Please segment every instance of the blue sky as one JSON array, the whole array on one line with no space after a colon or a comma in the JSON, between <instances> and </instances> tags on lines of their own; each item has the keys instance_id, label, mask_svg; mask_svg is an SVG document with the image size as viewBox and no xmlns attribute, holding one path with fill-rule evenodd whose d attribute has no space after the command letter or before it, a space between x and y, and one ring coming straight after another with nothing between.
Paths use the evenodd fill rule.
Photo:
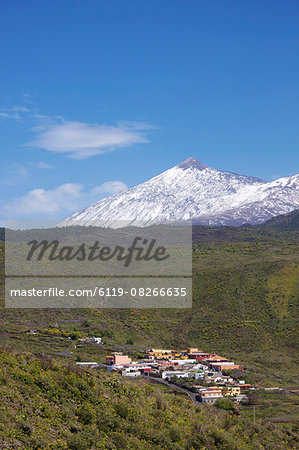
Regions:
<instances>
[{"instance_id":1,"label":"blue sky","mask_svg":"<svg viewBox=\"0 0 299 450\"><path fill-rule=\"evenodd\" d=\"M2 64L0 75L1 196L0 201L1 219L30 218L47 218L56 220L105 196L147 180L191 156L212 167L271 180L298 172L299 50L299 2L295 0L274 1L188 0L69 0L48 2L21 0L17 2L0 2L0 53Z\"/></svg>"}]
</instances>

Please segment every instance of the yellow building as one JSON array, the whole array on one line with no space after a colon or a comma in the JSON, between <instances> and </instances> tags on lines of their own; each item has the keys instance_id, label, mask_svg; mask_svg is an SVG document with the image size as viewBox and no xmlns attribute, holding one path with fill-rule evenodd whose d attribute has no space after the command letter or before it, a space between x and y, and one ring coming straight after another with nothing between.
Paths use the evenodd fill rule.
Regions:
<instances>
[{"instance_id":1,"label":"yellow building","mask_svg":"<svg viewBox=\"0 0 299 450\"><path fill-rule=\"evenodd\" d=\"M172 350L166 349L151 349L148 353L149 356L160 357L164 357L168 355L171 356L172 352Z\"/></svg>"},{"instance_id":2,"label":"yellow building","mask_svg":"<svg viewBox=\"0 0 299 450\"><path fill-rule=\"evenodd\" d=\"M224 396L228 396L230 397L240 395L241 389L240 391L240 386L227 386L222 388L222 395Z\"/></svg>"},{"instance_id":3,"label":"yellow building","mask_svg":"<svg viewBox=\"0 0 299 450\"><path fill-rule=\"evenodd\" d=\"M201 402L204 403L210 403L215 402L220 398L222 398L222 393L220 388L216 388L214 387L212 388L207 389L209 390L201 391L199 393L199 397Z\"/></svg>"},{"instance_id":4,"label":"yellow building","mask_svg":"<svg viewBox=\"0 0 299 450\"><path fill-rule=\"evenodd\" d=\"M198 348L187 348L187 353L190 354L195 353L193 352L198 352Z\"/></svg>"}]
</instances>

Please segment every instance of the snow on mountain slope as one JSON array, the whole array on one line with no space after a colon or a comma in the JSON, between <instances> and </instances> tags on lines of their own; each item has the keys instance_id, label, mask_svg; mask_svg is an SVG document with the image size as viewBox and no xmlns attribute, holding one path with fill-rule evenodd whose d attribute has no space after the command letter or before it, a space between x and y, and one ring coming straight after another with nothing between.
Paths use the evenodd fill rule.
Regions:
<instances>
[{"instance_id":1,"label":"snow on mountain slope","mask_svg":"<svg viewBox=\"0 0 299 450\"><path fill-rule=\"evenodd\" d=\"M142 184L104 199L79 212L73 214L58 224L58 226L85 225L113 226L113 221L122 220L131 225L137 225L139 220L147 224L164 222L170 220L179 221L192 219L193 222L209 225L239 225L245 223L260 223L276 215L287 213L299 207L299 175L279 179L272 182L266 182L259 179L210 168L193 158L189 159Z\"/></svg>"}]
</instances>

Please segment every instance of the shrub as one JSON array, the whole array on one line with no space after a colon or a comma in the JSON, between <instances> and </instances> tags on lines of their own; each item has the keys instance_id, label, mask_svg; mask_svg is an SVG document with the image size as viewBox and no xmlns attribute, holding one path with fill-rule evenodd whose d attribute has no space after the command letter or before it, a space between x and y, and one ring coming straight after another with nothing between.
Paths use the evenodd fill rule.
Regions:
<instances>
[{"instance_id":1,"label":"shrub","mask_svg":"<svg viewBox=\"0 0 299 450\"><path fill-rule=\"evenodd\" d=\"M75 434L81 431L81 427L80 424L76 423L78 422L75 422L71 423L69 428L70 428L71 433L74 433Z\"/></svg>"},{"instance_id":2,"label":"shrub","mask_svg":"<svg viewBox=\"0 0 299 450\"><path fill-rule=\"evenodd\" d=\"M30 436L32 434L33 428L32 430L32 426L28 421L22 420L18 423L20 430L25 434Z\"/></svg>"},{"instance_id":3,"label":"shrub","mask_svg":"<svg viewBox=\"0 0 299 450\"><path fill-rule=\"evenodd\" d=\"M105 413L105 415L102 415L98 417L97 421L97 425L99 430L107 433L113 431L117 429L118 425L118 419L112 415L108 414L110 413Z\"/></svg>"},{"instance_id":4,"label":"shrub","mask_svg":"<svg viewBox=\"0 0 299 450\"><path fill-rule=\"evenodd\" d=\"M94 419L94 414L91 408L87 406L83 406L77 411L77 415L79 419L82 423L86 425L92 423Z\"/></svg>"},{"instance_id":5,"label":"shrub","mask_svg":"<svg viewBox=\"0 0 299 450\"><path fill-rule=\"evenodd\" d=\"M234 404L233 402L229 400L224 398L221 398L216 401L215 406L219 409L221 409L229 411L233 411L236 409Z\"/></svg>"},{"instance_id":6,"label":"shrub","mask_svg":"<svg viewBox=\"0 0 299 450\"><path fill-rule=\"evenodd\" d=\"M67 444L69 449L74 450L87 450L89 447L89 445L87 441L78 435L74 435L76 436L73 436L69 439Z\"/></svg>"},{"instance_id":7,"label":"shrub","mask_svg":"<svg viewBox=\"0 0 299 450\"><path fill-rule=\"evenodd\" d=\"M71 340L77 340L79 337L79 333L75 332L71 332L73 333L70 333L69 338L70 336Z\"/></svg>"},{"instance_id":8,"label":"shrub","mask_svg":"<svg viewBox=\"0 0 299 450\"><path fill-rule=\"evenodd\" d=\"M115 411L118 416L124 419L128 416L128 408L124 405L120 403L116 403L114 406Z\"/></svg>"},{"instance_id":9,"label":"shrub","mask_svg":"<svg viewBox=\"0 0 299 450\"><path fill-rule=\"evenodd\" d=\"M171 426L169 430L169 433L171 441L175 442L179 442L181 438L180 431L178 428Z\"/></svg>"},{"instance_id":10,"label":"shrub","mask_svg":"<svg viewBox=\"0 0 299 450\"><path fill-rule=\"evenodd\" d=\"M43 354L43 353L39 355L39 359L41 368L45 370L53 369L55 365L54 362L53 358L49 355Z\"/></svg>"}]
</instances>

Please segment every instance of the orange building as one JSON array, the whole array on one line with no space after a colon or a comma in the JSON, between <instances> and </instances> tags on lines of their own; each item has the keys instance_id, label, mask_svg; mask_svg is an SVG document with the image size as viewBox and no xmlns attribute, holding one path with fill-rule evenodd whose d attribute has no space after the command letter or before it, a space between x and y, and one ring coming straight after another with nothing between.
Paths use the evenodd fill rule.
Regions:
<instances>
[{"instance_id":1,"label":"orange building","mask_svg":"<svg viewBox=\"0 0 299 450\"><path fill-rule=\"evenodd\" d=\"M120 352L116 352L111 355L106 356L106 364L109 365L121 365L130 364L132 360L126 355L124 355Z\"/></svg>"},{"instance_id":2,"label":"orange building","mask_svg":"<svg viewBox=\"0 0 299 450\"><path fill-rule=\"evenodd\" d=\"M218 371L229 370L239 370L240 368L240 366L233 363L225 363L224 361L223 365L220 361L219 363L212 363L211 362L210 367Z\"/></svg>"},{"instance_id":3,"label":"orange building","mask_svg":"<svg viewBox=\"0 0 299 450\"><path fill-rule=\"evenodd\" d=\"M228 359L215 354L213 354L209 356L206 361L209 363L220 362L227 362L228 360Z\"/></svg>"}]
</instances>

